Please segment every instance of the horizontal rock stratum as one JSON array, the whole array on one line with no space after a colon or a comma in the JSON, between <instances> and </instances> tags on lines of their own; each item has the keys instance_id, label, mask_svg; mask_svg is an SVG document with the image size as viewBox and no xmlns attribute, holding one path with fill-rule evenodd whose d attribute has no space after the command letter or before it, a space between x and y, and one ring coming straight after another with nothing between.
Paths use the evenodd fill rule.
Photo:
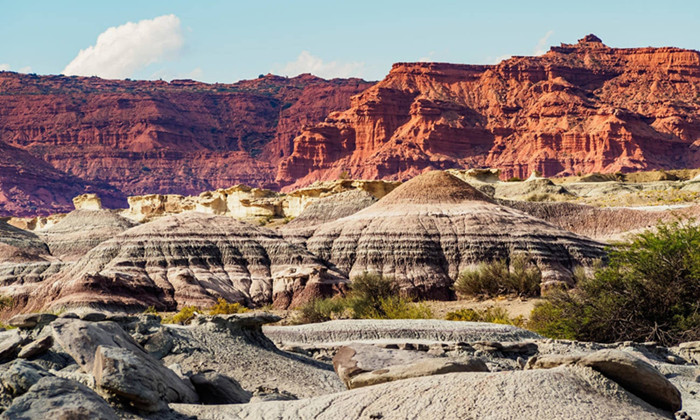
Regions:
<instances>
[{"instance_id":1,"label":"horizontal rock stratum","mask_svg":"<svg viewBox=\"0 0 700 420\"><path fill-rule=\"evenodd\" d=\"M324 80L309 75L287 78L270 75L233 84L208 84L191 81L123 81L94 78L26 75L0 71L0 215L36 215L70 210L72 197L87 192L98 193L106 207L123 207L127 196L150 194L190 195L243 183L255 187L290 189L340 177L405 180L427 170L488 166L502 169L502 177L526 177L536 170L547 176L699 166L700 116L700 52L675 48L612 48L590 35L573 44L563 44L538 57L513 57L495 65L470 65L439 63L396 63L385 79L375 84L355 79Z\"/></svg>"},{"instance_id":2,"label":"horizontal rock stratum","mask_svg":"<svg viewBox=\"0 0 700 420\"><path fill-rule=\"evenodd\" d=\"M697 147L700 139L700 52L675 48L637 48L619 49L606 46L597 37L589 35L575 44L563 44L538 57L513 57L495 65L464 65L441 63L397 63L385 79L353 98L351 109L330 114L324 122L306 129L295 139L292 155L281 162L276 181L291 188L320 179L332 179L342 172L360 178L388 178L404 180L425 170L467 167L493 167L501 169L505 179L514 176L525 178L537 170L545 176L572 175L577 173L629 171L651 168L697 167L700 163Z\"/></svg>"},{"instance_id":3,"label":"horizontal rock stratum","mask_svg":"<svg viewBox=\"0 0 700 420\"><path fill-rule=\"evenodd\" d=\"M450 297L452 285L460 273L482 262L497 259L509 259L518 254L524 254L533 259L542 272L543 287L572 282L572 271L575 266L590 266L594 260L604 256L603 245L587 238L570 233L517 210L498 204L470 185L447 172L433 171L416 177L398 187L374 204L356 213L316 227L305 243L310 252L331 263L351 279L365 272L374 272L394 278L405 293L426 298L446 299ZM290 226L293 238L298 240L296 228Z\"/></svg>"}]
</instances>

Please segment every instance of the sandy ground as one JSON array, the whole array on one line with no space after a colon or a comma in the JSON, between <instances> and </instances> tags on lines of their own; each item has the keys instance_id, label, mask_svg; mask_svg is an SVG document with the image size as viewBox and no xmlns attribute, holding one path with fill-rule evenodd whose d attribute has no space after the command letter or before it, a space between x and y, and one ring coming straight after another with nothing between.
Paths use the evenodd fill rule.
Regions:
<instances>
[{"instance_id":1,"label":"sandy ground","mask_svg":"<svg viewBox=\"0 0 700 420\"><path fill-rule=\"evenodd\" d=\"M425 301L424 303L428 305L433 312L433 317L437 319L445 319L447 313L462 309L468 309L483 310L489 307L498 307L503 308L508 311L510 317L522 316L527 320L531 312L537 302L541 301L541 299L526 299L506 297L496 297L498 298L483 300L468 300L446 301Z\"/></svg>"},{"instance_id":2,"label":"sandy ground","mask_svg":"<svg viewBox=\"0 0 700 420\"><path fill-rule=\"evenodd\" d=\"M527 320L536 303L542 301L541 299L524 299L513 297L498 297L493 299L479 300L474 299L450 301L422 301L421 303L425 304L432 310L434 319L445 319L448 312L470 308L468 309L483 310L492 307L504 308L508 313L511 318L522 316ZM269 309L270 312L283 318L283 320L276 325L288 325L294 315L294 310Z\"/></svg>"}]
</instances>

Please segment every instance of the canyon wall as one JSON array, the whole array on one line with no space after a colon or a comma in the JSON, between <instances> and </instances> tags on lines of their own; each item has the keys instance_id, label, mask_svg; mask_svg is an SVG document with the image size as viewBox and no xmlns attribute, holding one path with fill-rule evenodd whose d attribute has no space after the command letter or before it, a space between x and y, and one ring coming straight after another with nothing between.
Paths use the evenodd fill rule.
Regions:
<instances>
[{"instance_id":1,"label":"canyon wall","mask_svg":"<svg viewBox=\"0 0 700 420\"><path fill-rule=\"evenodd\" d=\"M72 210L71 197L86 193L97 193L107 208L126 207L126 197L147 194L193 195L242 184L257 188L290 191L320 181L343 179L380 179L401 181L431 169L499 168L503 179L514 177L526 178L535 170L548 177L600 172L700 167L700 52L675 48L610 48L590 34L575 44L563 44L538 57L513 57L495 65L470 65L435 63L397 63L378 84L355 79L324 80L310 75L287 78L270 75L232 84L207 84L189 80L161 81L104 80L98 78L26 75L0 71L0 215L35 216Z\"/></svg>"},{"instance_id":2,"label":"canyon wall","mask_svg":"<svg viewBox=\"0 0 700 420\"><path fill-rule=\"evenodd\" d=\"M320 122L329 112L347 108L351 96L372 85L359 79L324 80L310 75L287 78L270 75L233 84L207 84L188 80L158 81L105 80L94 77L39 76L0 72L0 169L0 215L33 215L72 210L71 198L85 192L98 193L107 207L126 207L126 196L149 193L166 194L198 194L203 191L229 187L240 183L273 187L277 161L291 153L292 141L305 125Z\"/></svg>"},{"instance_id":3,"label":"canyon wall","mask_svg":"<svg viewBox=\"0 0 700 420\"><path fill-rule=\"evenodd\" d=\"M514 57L495 65L479 66L433 63L397 63L385 79L353 98L350 110L332 113L321 123L307 129L295 139L292 155L280 163L276 181L290 189L318 180L333 179L342 173L354 178L378 178L404 180L430 169L477 167L499 167L504 178L517 177L526 178L535 170L548 177L595 172L634 171L643 169L697 167L700 159L700 52L674 48L617 49L608 47L590 34L573 45L563 44L538 57Z\"/></svg>"}]
</instances>

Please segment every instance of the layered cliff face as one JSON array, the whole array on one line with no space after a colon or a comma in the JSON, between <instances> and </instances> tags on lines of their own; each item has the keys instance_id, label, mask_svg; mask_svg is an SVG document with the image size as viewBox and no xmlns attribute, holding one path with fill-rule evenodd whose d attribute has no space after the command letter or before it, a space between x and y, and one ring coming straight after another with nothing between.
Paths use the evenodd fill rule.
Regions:
<instances>
[{"instance_id":1,"label":"layered cliff face","mask_svg":"<svg viewBox=\"0 0 700 420\"><path fill-rule=\"evenodd\" d=\"M434 171L421 175L405 183L374 204L356 213L316 227L305 244L310 252L333 264L351 279L364 272L375 272L395 278L405 293L426 298L446 299L451 295L451 286L461 272L483 262L523 253L531 257L542 270L544 289L554 284L572 283L572 268L578 265L585 266L604 256L603 245L599 243L563 230L519 211L498 204L465 182L446 172ZM298 232L290 230L290 239L299 240Z\"/></svg>"},{"instance_id":2,"label":"layered cliff face","mask_svg":"<svg viewBox=\"0 0 700 420\"><path fill-rule=\"evenodd\" d=\"M185 305L210 307L220 298L250 306L273 304L282 307L294 305L319 295L329 294L340 289L346 280L324 262L301 247L288 242L272 230L253 226L229 217L208 215L200 213L187 213L163 218L125 231L101 243L71 265L40 283L26 285L8 284L0 289L5 295L13 296L18 305L27 310L52 307L81 306L128 309L142 309L152 306L160 310L174 310ZM72 255L65 242L66 234L57 228L48 238L59 251ZM103 222L104 217L95 212L93 224L116 229L122 225ZM56 228L71 218L67 217Z\"/></svg>"},{"instance_id":3,"label":"layered cliff face","mask_svg":"<svg viewBox=\"0 0 700 420\"><path fill-rule=\"evenodd\" d=\"M523 178L538 170L546 176L569 175L578 173L628 171L650 168L696 167L700 162L700 52L674 48L619 49L607 47L597 37L590 35L573 45L563 44L538 57L514 57L491 67L432 63L396 63L385 79L352 99L352 107L346 111L331 113L325 121L307 129L295 139L293 154L280 163L276 180L291 189L319 180L336 178L342 171L356 178L406 179L429 169L484 166L499 168L505 178L516 176Z\"/></svg>"},{"instance_id":4,"label":"layered cliff face","mask_svg":"<svg viewBox=\"0 0 700 420\"><path fill-rule=\"evenodd\" d=\"M330 112L347 108L351 96L369 87L369 83L356 79L327 81L310 75L288 78L269 76L233 84L207 84L191 81L119 81L94 78L25 75L0 71L0 192L0 214L32 215L71 210L70 198L85 192L98 192L107 207L124 207L126 196L147 193L198 194L203 191L244 183L257 186L273 185L276 162L291 152L291 142L304 125L318 123Z\"/></svg>"}]
</instances>

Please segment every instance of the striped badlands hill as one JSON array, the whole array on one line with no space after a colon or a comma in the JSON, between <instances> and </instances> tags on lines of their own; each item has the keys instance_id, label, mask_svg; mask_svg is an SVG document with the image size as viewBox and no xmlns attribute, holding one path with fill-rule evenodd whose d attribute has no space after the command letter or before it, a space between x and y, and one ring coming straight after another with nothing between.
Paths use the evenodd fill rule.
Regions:
<instances>
[{"instance_id":1,"label":"striped badlands hill","mask_svg":"<svg viewBox=\"0 0 700 420\"><path fill-rule=\"evenodd\" d=\"M354 214L319 226L305 243L309 251L331 263L351 278L365 271L377 272L397 278L404 292L427 298L448 298L451 294L450 287L460 272L480 262L503 258L519 253L526 253L533 257L543 273L544 285L559 282L570 282L572 268L577 265L587 265L604 255L603 246L599 243L566 231L520 211L498 204L465 182L445 172L434 171L419 176L405 183L374 204Z\"/></svg>"},{"instance_id":2,"label":"striped badlands hill","mask_svg":"<svg viewBox=\"0 0 700 420\"><path fill-rule=\"evenodd\" d=\"M142 310L152 305L159 310L172 310L185 305L212 306L220 296L230 302L240 302L248 306L266 305L274 302L277 306L286 307L319 294L328 294L345 282L344 278L328 268L326 263L299 246L287 242L277 233L269 229L254 226L226 216L216 216L197 213L188 213L161 218L150 223L134 227L98 245L84 256L58 273L16 294L11 293L11 285L0 288L0 294L12 295L23 310L37 310L43 308L74 307L86 306L114 310Z\"/></svg>"}]
</instances>

